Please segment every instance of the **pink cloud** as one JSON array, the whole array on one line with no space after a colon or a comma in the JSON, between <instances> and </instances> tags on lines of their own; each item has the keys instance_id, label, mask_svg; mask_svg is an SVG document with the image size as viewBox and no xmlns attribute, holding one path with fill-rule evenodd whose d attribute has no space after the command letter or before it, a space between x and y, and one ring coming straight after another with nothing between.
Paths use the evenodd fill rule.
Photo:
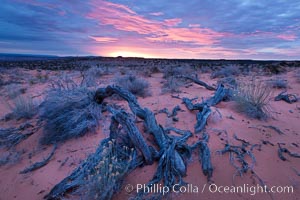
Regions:
<instances>
[{"instance_id":1,"label":"pink cloud","mask_svg":"<svg viewBox=\"0 0 300 200\"><path fill-rule=\"evenodd\" d=\"M269 32L256 30L256 31L248 33L242 33L234 36L237 37L243 38L248 37L252 37L269 38L278 38L283 40L292 41L296 40L297 38L298 37L294 34L290 33L283 34L279 34L274 32Z\"/></svg>"},{"instance_id":2,"label":"pink cloud","mask_svg":"<svg viewBox=\"0 0 300 200\"><path fill-rule=\"evenodd\" d=\"M155 16L161 16L165 14L162 12L152 12L154 13L150 13L150 15Z\"/></svg>"},{"instance_id":3,"label":"pink cloud","mask_svg":"<svg viewBox=\"0 0 300 200\"><path fill-rule=\"evenodd\" d=\"M173 27L171 26L176 26L182 22L182 19L178 18L173 18L175 19L168 19L164 20L164 24L167 26Z\"/></svg>"},{"instance_id":4,"label":"pink cloud","mask_svg":"<svg viewBox=\"0 0 300 200\"><path fill-rule=\"evenodd\" d=\"M105 43L116 42L118 39L117 38L107 37L91 36L89 36L89 37L97 42L101 43Z\"/></svg>"},{"instance_id":5,"label":"pink cloud","mask_svg":"<svg viewBox=\"0 0 300 200\"><path fill-rule=\"evenodd\" d=\"M110 25L117 29L122 31L133 32L137 33L141 35L146 39L150 41L161 42L190 42L194 44L203 45L211 45L217 43L220 37L224 37L223 33L216 32L210 29L199 28L201 27L190 29L189 28L175 27L183 20L178 18L172 19L167 19L163 21L154 20L148 19L143 16L138 14L126 6L102 0L100 1L92 0L92 8L91 12L87 16L88 18L96 20L101 25Z\"/></svg>"},{"instance_id":6,"label":"pink cloud","mask_svg":"<svg viewBox=\"0 0 300 200\"><path fill-rule=\"evenodd\" d=\"M279 34L281 35L277 35L277 38L284 40L291 41L293 41L297 39L297 36L293 34Z\"/></svg>"}]
</instances>

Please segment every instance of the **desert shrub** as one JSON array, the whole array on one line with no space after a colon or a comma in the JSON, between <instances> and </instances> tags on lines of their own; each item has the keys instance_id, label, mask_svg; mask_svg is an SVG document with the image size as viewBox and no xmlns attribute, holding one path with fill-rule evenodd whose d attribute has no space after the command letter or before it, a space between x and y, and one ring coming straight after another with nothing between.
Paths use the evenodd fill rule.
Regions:
<instances>
[{"instance_id":1,"label":"desert shrub","mask_svg":"<svg viewBox=\"0 0 300 200\"><path fill-rule=\"evenodd\" d=\"M267 82L268 86L273 87L271 88L286 89L288 87L288 83L287 80L285 80L281 78L275 78L277 79L268 80Z\"/></svg>"},{"instance_id":2,"label":"desert shrub","mask_svg":"<svg viewBox=\"0 0 300 200\"><path fill-rule=\"evenodd\" d=\"M125 75L125 76L118 78L117 77L115 81L117 85L125 89L138 96L145 97L151 95L149 91L149 83L145 80L141 78L139 78L134 75Z\"/></svg>"},{"instance_id":3,"label":"desert shrub","mask_svg":"<svg viewBox=\"0 0 300 200\"><path fill-rule=\"evenodd\" d=\"M298 83L299 82L300 84L300 69L298 69L297 71L296 69L295 76L295 77Z\"/></svg>"},{"instance_id":4,"label":"desert shrub","mask_svg":"<svg viewBox=\"0 0 300 200\"><path fill-rule=\"evenodd\" d=\"M46 72L44 73L39 70L37 74L36 75L35 80L29 80L33 82L33 84L36 83L45 83L47 82L49 78L49 74Z\"/></svg>"},{"instance_id":5,"label":"desert shrub","mask_svg":"<svg viewBox=\"0 0 300 200\"><path fill-rule=\"evenodd\" d=\"M134 151L126 146L121 147L117 144L115 140L110 140L99 156L103 158L100 161L91 171L93 171L93 174L87 177L84 181L84 186L82 190L84 192L83 196L86 197L83 199L89 199L108 200L112 198L113 194L117 192L121 187L124 176L128 173L131 161L132 161L133 153Z\"/></svg>"},{"instance_id":6,"label":"desert shrub","mask_svg":"<svg viewBox=\"0 0 300 200\"><path fill-rule=\"evenodd\" d=\"M60 84L60 87L53 88L48 91L45 101L41 104L40 111L40 119L45 120L44 133L40 141L42 145L43 144L49 144L66 141L71 138L82 136L88 132L95 131L98 125L99 120L101 115L101 106L97 104L94 100L94 91L91 91L84 87L75 86L69 87L69 88Z\"/></svg>"},{"instance_id":7,"label":"desert shrub","mask_svg":"<svg viewBox=\"0 0 300 200\"><path fill-rule=\"evenodd\" d=\"M151 66L147 67L148 66L141 68L142 72L141 70L140 74L146 77L150 77L153 75L151 74L159 73L161 72L159 68L156 66Z\"/></svg>"},{"instance_id":8,"label":"desert shrub","mask_svg":"<svg viewBox=\"0 0 300 200\"><path fill-rule=\"evenodd\" d=\"M222 78L232 76L239 75L241 72L238 66L234 66L230 65L231 66L227 66L223 68L213 71L211 75L211 78Z\"/></svg>"},{"instance_id":9,"label":"desert shrub","mask_svg":"<svg viewBox=\"0 0 300 200\"><path fill-rule=\"evenodd\" d=\"M168 79L170 77L175 77L179 75L187 74L188 73L187 68L179 67L171 66L167 66L162 70L163 74L163 78Z\"/></svg>"},{"instance_id":10,"label":"desert shrub","mask_svg":"<svg viewBox=\"0 0 300 200\"><path fill-rule=\"evenodd\" d=\"M0 167L4 165L13 165L17 163L21 160L21 154L25 152L21 152L14 150L11 151L7 151L3 153L1 153L0 158Z\"/></svg>"},{"instance_id":11,"label":"desert shrub","mask_svg":"<svg viewBox=\"0 0 300 200\"><path fill-rule=\"evenodd\" d=\"M201 66L200 69L201 73L211 73L212 69L210 66Z\"/></svg>"},{"instance_id":12,"label":"desert shrub","mask_svg":"<svg viewBox=\"0 0 300 200\"><path fill-rule=\"evenodd\" d=\"M284 62L280 62L282 63L276 63L268 64L263 67L266 72L270 74L278 74L286 72L288 67Z\"/></svg>"},{"instance_id":13,"label":"desert shrub","mask_svg":"<svg viewBox=\"0 0 300 200\"><path fill-rule=\"evenodd\" d=\"M182 78L179 76L185 75L189 75L193 73L194 72L190 66L182 67L181 67L168 66L163 69L163 78L167 79L166 80L163 85L162 92L163 93L169 93L180 92L179 88L189 82L190 82L188 79Z\"/></svg>"},{"instance_id":14,"label":"desert shrub","mask_svg":"<svg viewBox=\"0 0 300 200\"><path fill-rule=\"evenodd\" d=\"M24 119L30 119L37 114L38 109L37 104L31 97L21 95L12 100L12 104L9 104L10 108L12 112L10 115L12 118L16 118L18 120L23 118Z\"/></svg>"},{"instance_id":15,"label":"desert shrub","mask_svg":"<svg viewBox=\"0 0 300 200\"><path fill-rule=\"evenodd\" d=\"M85 71L83 73L83 77L82 84L88 87L96 86L99 82L99 79L100 77L109 73L108 68L105 69L97 66L92 66L94 67L91 67Z\"/></svg>"},{"instance_id":16,"label":"desert shrub","mask_svg":"<svg viewBox=\"0 0 300 200\"><path fill-rule=\"evenodd\" d=\"M180 92L180 91L179 87L183 85L183 83L177 80L179 79L174 77L170 77L168 78L167 78L162 87L162 91L163 95L165 93L176 93Z\"/></svg>"},{"instance_id":17,"label":"desert shrub","mask_svg":"<svg viewBox=\"0 0 300 200\"><path fill-rule=\"evenodd\" d=\"M233 99L236 103L236 107L239 112L245 113L248 117L257 119L261 120L266 119L271 116L270 115L270 104L269 104L271 93L271 89L267 85L260 81L258 81L252 80L250 83L246 84L238 84L237 88L234 92Z\"/></svg>"}]
</instances>

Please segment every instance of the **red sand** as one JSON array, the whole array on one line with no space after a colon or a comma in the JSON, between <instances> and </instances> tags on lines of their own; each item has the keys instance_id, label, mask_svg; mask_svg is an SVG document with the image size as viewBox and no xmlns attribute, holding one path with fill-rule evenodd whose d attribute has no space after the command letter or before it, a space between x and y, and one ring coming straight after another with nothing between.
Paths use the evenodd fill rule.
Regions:
<instances>
[{"instance_id":1,"label":"red sand","mask_svg":"<svg viewBox=\"0 0 300 200\"><path fill-rule=\"evenodd\" d=\"M234 110L233 102L223 102L216 106L222 117L216 112L209 118L207 129L210 136L208 144L211 150L212 158L212 163L214 167L212 182L219 186L242 186L247 183L249 187L260 183L252 178L250 172L241 177L236 175L234 179L235 169L230 163L228 154L222 155L217 154L217 150L223 149L225 134L218 135L216 130L227 130L230 143L238 144L233 138L233 134L253 144L261 144L261 140L268 140L276 146L262 145L261 151L253 150L257 162L253 170L259 175L268 187L275 186L293 186L293 194L272 194L274 200L279 200L283 199L292 200L300 199L300 178L291 167L300 171L300 159L287 156L288 161L281 161L277 154L277 143L282 141L291 152L300 153L300 149L292 144L300 145L299 135L300 131L300 103L289 104L282 101L276 102L272 100L271 104L273 109L277 114L267 122L250 119ZM32 136L17 146L17 150L25 150L21 160L15 164L0 166L0 200L17 200L42 199L44 195L48 193L52 187L69 174L90 153L94 151L101 140L108 132L108 124L103 123L96 134L89 134L80 138L70 140L59 146L52 160L45 166L33 172L24 175L18 173L32 163L39 161L48 155L52 148L39 146L38 141L41 131ZM196 121L195 112L189 112L179 99L171 98L171 94L161 94L162 80L162 74L155 74L146 80L150 81L152 96L145 98L137 98L141 105L149 108L154 112L164 108L171 109L178 104L185 112L178 112L179 122L174 123L163 114L156 114L158 120L163 126L170 125L183 129L194 130L194 125ZM271 199L270 194L259 194L253 195L240 193L236 194L213 193L208 191L209 185L206 178L203 174L198 158L195 152L188 165L187 174L184 181L199 188L198 193L172 194L173 199L207 199L211 200L260 199ZM128 184L134 185L147 183L152 177L156 169L156 164L137 169L126 178L124 186ZM192 98L197 96L207 98L214 93L194 84L188 88L182 87L179 96ZM24 87L30 87L27 92L31 94L42 94L48 83L31 85L25 82ZM300 89L300 84L296 82L290 71L285 77L288 81L291 88L287 89L291 93L298 93ZM4 103L8 98L1 94L0 118L10 111ZM119 193L115 195L113 199L129 199L135 192L128 194L123 188ZM259 125L272 125L280 128L285 134L281 135L270 129L259 127ZM215 80L211 80L208 74L200 75L201 79L211 84L216 84ZM0 127L5 127L22 123L21 122L1 122ZM195 134L188 142L190 144L197 140ZM274 89L274 96L282 90ZM33 152L32 158L28 159L28 154ZM111 76L107 76L107 83ZM205 184L205 191L201 193ZM65 166L60 165L65 161ZM229 119L230 115L235 119Z\"/></svg>"}]
</instances>

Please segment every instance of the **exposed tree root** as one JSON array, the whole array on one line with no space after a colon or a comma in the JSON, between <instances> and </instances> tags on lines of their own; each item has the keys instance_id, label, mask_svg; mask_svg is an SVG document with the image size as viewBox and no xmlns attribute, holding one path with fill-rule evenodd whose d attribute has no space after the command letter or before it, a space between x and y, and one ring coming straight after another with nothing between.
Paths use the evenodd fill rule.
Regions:
<instances>
[{"instance_id":1,"label":"exposed tree root","mask_svg":"<svg viewBox=\"0 0 300 200\"><path fill-rule=\"evenodd\" d=\"M52 151L51 152L48 156L48 157L43 160L44 161L37 162L28 167L21 171L20 170L20 174L24 174L38 169L46 165L50 160L53 156L55 152L55 151L57 148L57 144L55 144Z\"/></svg>"},{"instance_id":2,"label":"exposed tree root","mask_svg":"<svg viewBox=\"0 0 300 200\"><path fill-rule=\"evenodd\" d=\"M255 146L256 145L250 145L250 143L242 139L240 139L235 135L234 134L234 139L236 139L238 141L242 142L242 144L241 146L237 146L231 145L227 142L224 149L218 151L219 153L224 154L228 152L230 157L230 161L232 165L236 168L237 172L237 174L241 176L249 170L249 169L252 170L256 162L256 160L252 152L252 151ZM251 163L248 163L245 158L248 156L251 158ZM239 166L235 161L236 159L239 164ZM251 146L250 147L250 148L247 147Z\"/></svg>"},{"instance_id":3,"label":"exposed tree root","mask_svg":"<svg viewBox=\"0 0 300 200\"><path fill-rule=\"evenodd\" d=\"M289 156L297 158L300 158L300 154L290 152L287 148L281 146L282 144L283 143L278 143L278 149L279 147L278 151L278 155L281 160L285 161L288 160L284 157L283 153L287 153Z\"/></svg>"},{"instance_id":4,"label":"exposed tree root","mask_svg":"<svg viewBox=\"0 0 300 200\"><path fill-rule=\"evenodd\" d=\"M265 128L268 128L273 130L279 134L280 135L284 135L284 132L282 131L278 128L274 126L270 125L266 126L267 125L261 125Z\"/></svg>"},{"instance_id":5,"label":"exposed tree root","mask_svg":"<svg viewBox=\"0 0 300 200\"><path fill-rule=\"evenodd\" d=\"M286 102L291 104L292 103L297 102L298 100L297 96L294 94L287 94L286 91L284 91L282 92L275 97L275 101L279 101L282 100Z\"/></svg>"},{"instance_id":6,"label":"exposed tree root","mask_svg":"<svg viewBox=\"0 0 300 200\"><path fill-rule=\"evenodd\" d=\"M168 118L175 117L177 115L178 111L181 111L182 110L179 105L178 105L174 107L172 111L173 112L168 112L170 111L166 108L163 109L158 112L159 113L166 113Z\"/></svg>"},{"instance_id":7,"label":"exposed tree root","mask_svg":"<svg viewBox=\"0 0 300 200\"><path fill-rule=\"evenodd\" d=\"M265 144L270 144L272 146L276 146L274 144L267 140L261 140L262 142L262 144L267 145Z\"/></svg>"}]
</instances>

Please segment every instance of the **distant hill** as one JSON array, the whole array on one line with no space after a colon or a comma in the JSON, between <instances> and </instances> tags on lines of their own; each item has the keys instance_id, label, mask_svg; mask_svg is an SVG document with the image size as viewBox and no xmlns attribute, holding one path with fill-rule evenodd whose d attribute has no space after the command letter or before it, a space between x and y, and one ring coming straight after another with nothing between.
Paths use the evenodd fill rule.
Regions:
<instances>
[{"instance_id":1,"label":"distant hill","mask_svg":"<svg viewBox=\"0 0 300 200\"><path fill-rule=\"evenodd\" d=\"M43 55L27 54L16 54L4 53L0 53L0 60L5 61L15 61L32 60L43 60L54 59L59 58L59 56L49 55Z\"/></svg>"}]
</instances>

